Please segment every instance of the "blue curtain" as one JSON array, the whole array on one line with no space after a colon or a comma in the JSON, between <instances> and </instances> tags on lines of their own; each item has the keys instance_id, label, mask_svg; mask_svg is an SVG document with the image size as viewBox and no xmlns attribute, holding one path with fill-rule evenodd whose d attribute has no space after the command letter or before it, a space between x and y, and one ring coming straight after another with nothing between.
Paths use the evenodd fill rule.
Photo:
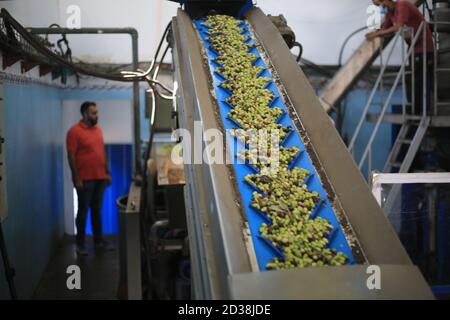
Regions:
<instances>
[{"instance_id":1,"label":"blue curtain","mask_svg":"<svg viewBox=\"0 0 450 320\"><path fill-rule=\"evenodd\" d=\"M115 144L113 145L106 145L106 151L110 166L113 181L112 185L105 190L103 199L102 216L102 228L104 234L117 234L118 230L118 210L116 204L116 199L124 194L128 193L130 185L132 172L132 146L128 144L123 145ZM93 234L89 216L88 218L86 230L86 234Z\"/></svg>"}]
</instances>

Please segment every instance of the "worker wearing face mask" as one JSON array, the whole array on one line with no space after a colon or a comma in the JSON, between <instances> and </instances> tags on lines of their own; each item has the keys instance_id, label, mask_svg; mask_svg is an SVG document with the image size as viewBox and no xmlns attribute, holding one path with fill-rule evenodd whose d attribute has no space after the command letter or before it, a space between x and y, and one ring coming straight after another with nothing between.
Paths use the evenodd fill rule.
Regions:
<instances>
[{"instance_id":1,"label":"worker wearing face mask","mask_svg":"<svg viewBox=\"0 0 450 320\"><path fill-rule=\"evenodd\" d=\"M415 87L414 85L415 97L415 108L416 114L422 114L423 97L425 92L427 96L427 111L431 112L431 100L433 89L433 54L434 48L432 32L429 26L425 21L423 16L414 4L406 0L399 0L395 2L392 0L373 0L373 4L383 8L386 12L384 24L380 30L366 34L366 38L370 41L378 37L392 36L403 27L409 27L409 33L408 31L403 34L405 40L409 46L412 44L413 36L417 34L422 23L425 22L425 28L426 38L424 47L423 37L424 31L422 30L414 47L415 60L410 62L409 70L410 72L412 63L414 63ZM426 92L423 91L423 74L424 52L425 51L427 69L426 78ZM407 89L408 100L411 101L411 85L409 84L406 89ZM411 82L410 77L408 77L409 83Z\"/></svg>"}]
</instances>

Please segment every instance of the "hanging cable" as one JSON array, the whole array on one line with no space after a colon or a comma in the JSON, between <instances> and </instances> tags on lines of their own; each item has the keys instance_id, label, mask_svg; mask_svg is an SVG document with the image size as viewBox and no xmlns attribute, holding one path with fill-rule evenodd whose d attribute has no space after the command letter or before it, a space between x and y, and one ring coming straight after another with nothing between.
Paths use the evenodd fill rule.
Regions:
<instances>
[{"instance_id":1,"label":"hanging cable","mask_svg":"<svg viewBox=\"0 0 450 320\"><path fill-rule=\"evenodd\" d=\"M154 71L152 79L155 82L159 82L157 79L159 73L160 67L170 47L169 44L168 44L165 49L161 58ZM166 87L162 84L160 84L162 88L164 88L167 92L171 94L172 96L167 96L157 91L156 92L160 97L166 100L171 100L173 99L173 90L171 90Z\"/></svg>"},{"instance_id":2,"label":"hanging cable","mask_svg":"<svg viewBox=\"0 0 450 320\"><path fill-rule=\"evenodd\" d=\"M2 9L1 14L14 28L23 38L25 40L40 54L55 61L59 64L77 72L97 77L118 81L133 81L125 79L120 75L115 75L99 72L92 71L75 65L65 59L59 55L53 52L46 47L41 44L37 37L31 34L21 25L4 9Z\"/></svg>"},{"instance_id":3,"label":"hanging cable","mask_svg":"<svg viewBox=\"0 0 450 320\"><path fill-rule=\"evenodd\" d=\"M343 53L345 48L350 39L354 36L362 31L367 30L367 27L361 27L356 30L349 35L347 37L344 41L341 47L339 55L338 62L339 67L343 66L342 65L342 63Z\"/></svg>"},{"instance_id":4,"label":"hanging cable","mask_svg":"<svg viewBox=\"0 0 450 320\"><path fill-rule=\"evenodd\" d=\"M144 78L151 73L156 61L157 61L158 57L160 51L165 38L168 33L171 26L171 21L166 27L161 38L156 51L153 59L150 66L145 72L141 70L131 71L122 71L122 74L127 76L125 77L129 78L136 77L140 77Z\"/></svg>"},{"instance_id":5,"label":"hanging cable","mask_svg":"<svg viewBox=\"0 0 450 320\"><path fill-rule=\"evenodd\" d=\"M102 78L114 81L123 81L127 82L136 81L143 81L152 82L153 85L158 86L171 93L171 90L157 81L152 80L151 78L147 80L146 75L150 74L154 66L154 62L155 62L171 24L169 23L166 28L163 37L162 37L157 50L155 54L155 58L146 72L133 71L123 72L119 74L115 74L104 72L90 70L87 68L76 65L66 59L60 55L50 50L42 44L38 37L35 36L30 33L3 8L1 11L1 16L5 21L5 25L9 26L8 29L13 29L41 55L54 61L59 65L66 67L74 72L96 77Z\"/></svg>"},{"instance_id":6,"label":"hanging cable","mask_svg":"<svg viewBox=\"0 0 450 320\"><path fill-rule=\"evenodd\" d=\"M169 94L173 95L173 91L163 84L157 80L161 64L162 64L165 57L170 47L168 43L160 59L159 63L156 63L160 51L165 38L169 31L172 23L169 23L166 28L161 39L157 48L157 50L149 68L145 71L140 70L132 71L126 71L122 72L123 76L129 79L133 79L137 78L141 79L145 79L149 85L156 94L163 99L168 100L173 100L172 96L168 96L160 92L155 86L158 86L165 90ZM153 69L153 75L150 75Z\"/></svg>"},{"instance_id":7,"label":"hanging cable","mask_svg":"<svg viewBox=\"0 0 450 320\"><path fill-rule=\"evenodd\" d=\"M301 62L300 61L302 57L303 51L303 46L298 42L294 42L294 43L293 47L297 47L299 48L299 52L296 59L297 62Z\"/></svg>"},{"instance_id":8,"label":"hanging cable","mask_svg":"<svg viewBox=\"0 0 450 320\"><path fill-rule=\"evenodd\" d=\"M16 39L15 43L20 46L19 42L14 35L16 31L36 52L52 61L56 62L57 65L66 67L74 72L78 77L78 73L90 76L102 78L114 81L122 81L126 82L139 81L146 81L158 96L166 100L173 100L173 91L165 85L157 80L161 64L168 51L169 46L166 47L158 64L156 64L160 55L161 49L171 27L171 22L167 24L159 43L153 59L150 64L147 70L122 71L118 74L91 70L82 66L74 64L72 60L72 52L65 34L62 32L62 38L57 43L60 53L54 52L42 44L40 38L33 35L29 32L4 9L2 9L0 14L4 21L8 33L14 36L12 39ZM170 94L166 95L159 91L158 87ZM54 27L59 28L58 24L53 24L49 27ZM66 44L66 50L62 49L62 44ZM48 43L48 33L46 39ZM149 75L153 72L153 76Z\"/></svg>"}]
</instances>

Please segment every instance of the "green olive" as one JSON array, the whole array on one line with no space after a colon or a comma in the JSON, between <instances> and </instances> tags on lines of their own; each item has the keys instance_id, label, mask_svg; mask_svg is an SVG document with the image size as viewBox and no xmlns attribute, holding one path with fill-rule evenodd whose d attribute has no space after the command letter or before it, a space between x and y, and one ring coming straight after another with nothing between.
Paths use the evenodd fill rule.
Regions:
<instances>
[{"instance_id":1,"label":"green olive","mask_svg":"<svg viewBox=\"0 0 450 320\"><path fill-rule=\"evenodd\" d=\"M310 266L315 267L326 265L344 265L348 258L344 253L326 247L328 243L327 236L333 227L328 221L319 217L311 220L310 215L320 197L317 192L309 190L304 181L310 172L302 168L289 169L289 165L300 150L296 147L280 147L274 143L269 143L263 148L252 148L238 152L239 159L252 164L259 169L259 173L246 176L245 180L253 184L265 194L254 192L251 206L267 214L272 220L271 224L262 224L259 230L262 235L271 241L283 251L286 258L282 260L275 259L266 265L267 269L275 270ZM257 56L249 52L248 36L242 34L241 21L226 15L210 15L202 24L208 28L208 41L212 49L220 55L214 60L222 66L215 70L227 79L220 85L231 92L231 96L225 100L234 107L227 116L240 124L243 129L232 130L231 134L251 146L258 146L258 135L250 134L252 130L264 129L272 133L279 132L279 141L283 140L291 129L275 122L284 111L278 107L271 107L270 103L274 98L274 93L264 87L269 83L270 78L258 77L264 67L252 65ZM276 164L277 170L269 170Z\"/></svg>"}]
</instances>

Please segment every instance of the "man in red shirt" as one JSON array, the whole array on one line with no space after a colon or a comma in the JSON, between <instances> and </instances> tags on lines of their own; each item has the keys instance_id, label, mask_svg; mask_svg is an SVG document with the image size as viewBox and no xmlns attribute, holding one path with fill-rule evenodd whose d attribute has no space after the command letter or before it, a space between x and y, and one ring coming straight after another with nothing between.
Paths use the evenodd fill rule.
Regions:
<instances>
[{"instance_id":1,"label":"man in red shirt","mask_svg":"<svg viewBox=\"0 0 450 320\"><path fill-rule=\"evenodd\" d=\"M425 29L426 37L424 50L423 35L423 28L414 47L415 58L413 62L411 54L411 63L408 71L410 71L412 63L414 63L415 71L415 106L416 113L421 114L424 93L427 95L427 107L429 112L431 108L431 100L433 88L433 50L434 52L433 36L429 25L425 23ZM366 34L366 39L372 40L378 37L383 37L392 35L399 31L404 26L412 28L416 36L420 26L425 20L423 16L414 4L406 0L399 0L395 2L392 0L373 0L374 5L381 6L387 10L387 12L382 29L377 31ZM423 92L423 54L425 50L426 56L427 72L426 76L427 80L426 89L426 93ZM404 34L405 42L410 46L413 39L412 34ZM407 85L407 92L408 98L411 102L411 85ZM408 77L408 82L410 82L410 77Z\"/></svg>"},{"instance_id":2,"label":"man in red shirt","mask_svg":"<svg viewBox=\"0 0 450 320\"><path fill-rule=\"evenodd\" d=\"M83 118L68 131L66 140L69 164L71 169L73 182L77 191L78 199L78 210L76 219L77 233L76 237L77 253L81 255L88 255L85 244L85 231L88 209L91 208L91 221L94 237L94 241L96 248L113 248L102 238L101 210L103 194L106 184L111 184L112 182L108 164L105 153L104 143L102 131L98 123L98 110L94 102L84 102L81 106L80 111Z\"/></svg>"}]
</instances>

